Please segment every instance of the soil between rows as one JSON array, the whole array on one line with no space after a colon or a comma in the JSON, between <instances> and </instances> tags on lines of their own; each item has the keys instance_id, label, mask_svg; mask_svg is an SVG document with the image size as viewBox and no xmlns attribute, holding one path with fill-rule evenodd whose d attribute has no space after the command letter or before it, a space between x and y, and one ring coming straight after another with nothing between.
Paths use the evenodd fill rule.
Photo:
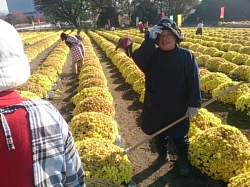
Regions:
<instances>
[{"instance_id":1,"label":"soil between rows","mask_svg":"<svg viewBox=\"0 0 250 187\"><path fill-rule=\"evenodd\" d=\"M174 145L170 142L170 154L171 161L167 163L158 170L152 170L149 166L151 163L157 156L153 140L143 144L128 154L129 158L132 162L134 171L132 179L137 185L139 187L227 187L226 183L222 181L217 181L210 178L193 167L191 169L191 175L188 177L181 177L178 173L178 166L176 160L176 155ZM135 145L147 137L140 129L140 115L142 111L142 103L139 102L139 95L133 91L132 86L126 83L120 72L118 70L106 56L104 52L92 41L93 48L99 58L108 82L109 89L114 99L114 104L116 112L116 116L115 118L119 126L119 129L122 141L122 147L127 148ZM56 97L49 99L52 104L61 112L67 122L70 122L72 116L72 112L75 107L70 99L77 93L78 79L70 74L71 67L70 56L65 65L55 88L55 92ZM250 130L249 126L250 118L244 114L236 111L232 105L226 105L215 101L215 102L206 107L209 111L213 112L218 116L226 123L239 128L245 133L250 141ZM52 46L31 62L31 70L35 69L54 47ZM203 93L204 101L210 99L209 95Z\"/></svg>"}]
</instances>

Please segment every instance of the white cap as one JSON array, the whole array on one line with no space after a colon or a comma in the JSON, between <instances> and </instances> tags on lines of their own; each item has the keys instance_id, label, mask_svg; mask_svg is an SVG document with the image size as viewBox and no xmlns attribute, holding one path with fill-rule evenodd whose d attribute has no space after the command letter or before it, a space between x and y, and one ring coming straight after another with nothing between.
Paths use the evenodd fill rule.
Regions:
<instances>
[{"instance_id":1,"label":"white cap","mask_svg":"<svg viewBox=\"0 0 250 187\"><path fill-rule=\"evenodd\" d=\"M21 85L27 81L30 75L30 65L27 57L24 51L22 40L19 34L15 28L13 26L6 22L0 19L0 74L0 92L17 87Z\"/></svg>"}]
</instances>

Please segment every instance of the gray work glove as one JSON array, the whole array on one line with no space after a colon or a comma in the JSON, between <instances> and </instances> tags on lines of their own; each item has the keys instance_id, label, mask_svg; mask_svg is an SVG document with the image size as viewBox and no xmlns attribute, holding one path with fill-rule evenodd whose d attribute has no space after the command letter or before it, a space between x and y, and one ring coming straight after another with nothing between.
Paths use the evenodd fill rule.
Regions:
<instances>
[{"instance_id":1,"label":"gray work glove","mask_svg":"<svg viewBox=\"0 0 250 187\"><path fill-rule=\"evenodd\" d=\"M156 39L158 34L160 34L162 31L162 26L159 26L155 25L154 28L153 26L149 32L149 38L154 39Z\"/></svg>"},{"instance_id":2,"label":"gray work glove","mask_svg":"<svg viewBox=\"0 0 250 187\"><path fill-rule=\"evenodd\" d=\"M188 107L187 114L188 112L189 118L190 118L198 113L198 108L192 107Z\"/></svg>"}]
</instances>

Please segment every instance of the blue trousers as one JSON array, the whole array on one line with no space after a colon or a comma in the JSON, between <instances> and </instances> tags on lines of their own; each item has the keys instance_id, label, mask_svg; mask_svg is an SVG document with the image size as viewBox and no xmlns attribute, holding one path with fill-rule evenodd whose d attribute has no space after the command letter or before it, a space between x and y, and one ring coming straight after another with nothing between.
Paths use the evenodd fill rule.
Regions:
<instances>
[{"instance_id":1,"label":"blue trousers","mask_svg":"<svg viewBox=\"0 0 250 187\"><path fill-rule=\"evenodd\" d=\"M176 138L172 138L173 141L175 145L177 153L178 156L182 157L186 157L188 156L189 144L188 135L183 136L185 137ZM164 154L169 152L169 137L164 134L159 134L153 139L155 139L155 143L158 154Z\"/></svg>"}]
</instances>

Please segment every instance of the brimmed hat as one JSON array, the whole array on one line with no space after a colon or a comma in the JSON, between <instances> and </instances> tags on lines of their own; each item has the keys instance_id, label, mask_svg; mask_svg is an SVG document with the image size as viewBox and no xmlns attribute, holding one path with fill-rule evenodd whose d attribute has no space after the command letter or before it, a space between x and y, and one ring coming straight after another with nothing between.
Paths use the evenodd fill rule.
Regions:
<instances>
[{"instance_id":1,"label":"brimmed hat","mask_svg":"<svg viewBox=\"0 0 250 187\"><path fill-rule=\"evenodd\" d=\"M21 85L27 81L30 75L30 65L27 57L24 51L22 40L19 34L15 28L13 26L6 22L0 19L0 74L0 92L14 88L15 88Z\"/></svg>"},{"instance_id":2,"label":"brimmed hat","mask_svg":"<svg viewBox=\"0 0 250 187\"><path fill-rule=\"evenodd\" d=\"M164 18L160 20L157 24L158 26L162 26L164 31L164 29L168 29L170 30L176 35L178 39L178 43L182 41L184 38L184 37L181 31L177 26L175 22L168 18Z\"/></svg>"}]
</instances>

